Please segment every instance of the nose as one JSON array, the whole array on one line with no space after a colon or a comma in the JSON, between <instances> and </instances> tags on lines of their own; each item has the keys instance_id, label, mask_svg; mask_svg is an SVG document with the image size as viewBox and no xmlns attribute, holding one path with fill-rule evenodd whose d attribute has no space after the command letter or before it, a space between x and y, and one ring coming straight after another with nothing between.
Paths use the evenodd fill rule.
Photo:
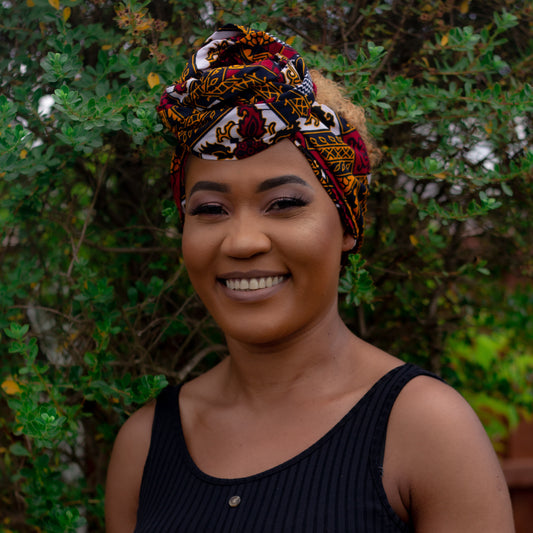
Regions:
<instances>
[{"instance_id":1,"label":"nose","mask_svg":"<svg viewBox=\"0 0 533 533\"><path fill-rule=\"evenodd\" d=\"M267 221L257 219L261 216L252 216L242 215L233 219L227 228L227 232L222 243L221 249L224 254L233 258L244 259L250 258L260 254L269 252L272 246L272 242L267 230Z\"/></svg>"}]
</instances>

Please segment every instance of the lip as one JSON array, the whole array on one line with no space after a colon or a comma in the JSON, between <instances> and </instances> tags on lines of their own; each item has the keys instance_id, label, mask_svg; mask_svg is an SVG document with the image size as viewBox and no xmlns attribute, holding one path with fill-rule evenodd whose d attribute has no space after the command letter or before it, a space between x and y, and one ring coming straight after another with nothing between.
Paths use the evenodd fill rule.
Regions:
<instances>
[{"instance_id":1,"label":"lip","mask_svg":"<svg viewBox=\"0 0 533 533\"><path fill-rule=\"evenodd\" d=\"M272 277L279 276L286 277L288 276L287 272L274 271L260 270L253 270L249 271L232 271L221 275L216 278L220 280L235 279L248 279L266 277Z\"/></svg>"}]
</instances>

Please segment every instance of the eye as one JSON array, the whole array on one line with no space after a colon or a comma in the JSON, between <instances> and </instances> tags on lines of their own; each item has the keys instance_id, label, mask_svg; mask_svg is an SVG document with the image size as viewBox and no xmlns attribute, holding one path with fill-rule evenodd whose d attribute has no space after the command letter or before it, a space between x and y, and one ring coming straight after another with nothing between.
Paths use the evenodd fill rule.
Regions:
<instances>
[{"instance_id":1,"label":"eye","mask_svg":"<svg viewBox=\"0 0 533 533\"><path fill-rule=\"evenodd\" d=\"M298 196L279 197L269 204L267 211L282 211L291 209L308 205L308 201L302 197Z\"/></svg>"},{"instance_id":2,"label":"eye","mask_svg":"<svg viewBox=\"0 0 533 533\"><path fill-rule=\"evenodd\" d=\"M197 215L212 216L223 215L227 213L224 208L221 204L213 203L204 203L197 206L192 207L188 213L193 216Z\"/></svg>"}]
</instances>

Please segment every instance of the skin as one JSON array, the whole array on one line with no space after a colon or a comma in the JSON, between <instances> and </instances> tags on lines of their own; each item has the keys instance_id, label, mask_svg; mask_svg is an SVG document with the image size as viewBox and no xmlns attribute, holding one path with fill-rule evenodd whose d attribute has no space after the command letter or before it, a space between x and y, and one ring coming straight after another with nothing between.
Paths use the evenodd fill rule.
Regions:
<instances>
[{"instance_id":1,"label":"skin","mask_svg":"<svg viewBox=\"0 0 533 533\"><path fill-rule=\"evenodd\" d=\"M230 355L209 372L185 384L180 394L180 409L188 451L198 467L211 476L231 478L253 475L282 463L309 447L336 424L382 375L403 362L358 339L346 327L337 312L337 290L341 253L353 247L353 239L344 233L336 209L300 152L287 140L241 161L208 161L191 158L187 171L187 200L182 253L193 285L226 336ZM389 421L385 451L383 485L392 509L405 521L412 519L417 533L504 533L514 531L509 495L496 455L477 417L459 394L439 381L421 375L406 385L395 403ZM106 524L108 533L130 533L134 530L143 468L148 451L154 410L153 402L136 412L119 431L110 462L106 491ZM249 292L228 290L225 279L270 276L282 279L275 287Z\"/></svg>"}]
</instances>

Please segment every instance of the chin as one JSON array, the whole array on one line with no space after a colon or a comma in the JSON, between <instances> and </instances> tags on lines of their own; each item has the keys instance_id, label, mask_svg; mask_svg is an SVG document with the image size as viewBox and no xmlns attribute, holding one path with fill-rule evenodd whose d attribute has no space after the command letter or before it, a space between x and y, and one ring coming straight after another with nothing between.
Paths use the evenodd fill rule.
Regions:
<instances>
[{"instance_id":1,"label":"chin","mask_svg":"<svg viewBox=\"0 0 533 533\"><path fill-rule=\"evenodd\" d=\"M239 343L257 346L272 346L281 343L287 338L291 336L290 332L286 331L280 331L280 328L267 328L256 326L245 326L247 327L231 328L222 328L228 342L235 341Z\"/></svg>"},{"instance_id":2,"label":"chin","mask_svg":"<svg viewBox=\"0 0 533 533\"><path fill-rule=\"evenodd\" d=\"M248 320L240 322L238 325L224 323L219 325L224 333L228 342L234 341L240 343L258 347L271 348L288 342L305 334L310 328L306 322L298 322L294 320L279 321L264 319L256 316L256 320Z\"/></svg>"}]
</instances>

